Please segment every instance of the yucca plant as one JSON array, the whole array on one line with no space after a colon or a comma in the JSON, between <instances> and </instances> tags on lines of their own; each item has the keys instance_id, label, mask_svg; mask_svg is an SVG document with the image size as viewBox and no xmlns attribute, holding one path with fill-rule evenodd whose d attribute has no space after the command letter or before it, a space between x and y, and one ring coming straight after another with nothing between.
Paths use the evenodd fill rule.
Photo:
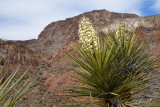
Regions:
<instances>
[{"instance_id":1,"label":"yucca plant","mask_svg":"<svg viewBox=\"0 0 160 107\"><path fill-rule=\"evenodd\" d=\"M133 32L127 33L123 27L118 27L118 29L114 31L105 37L103 37L99 43L99 38L97 33L93 29L90 19L82 18L80 22L79 28L80 42L83 46L75 44L74 51L81 57L77 57L71 54L66 53L75 63L80 69L73 69L75 76L73 76L75 80L83 84L82 86L73 86L67 89L67 90L71 95L76 97L79 96L87 96L93 98L99 99L103 102L105 106L125 106L125 102L126 102L135 94L149 87L149 81L153 78L152 74L158 72L155 70L159 67L157 61L158 63L159 57L157 56L153 58L152 53L148 48L147 50L147 45L142 42L140 42Z\"/></svg>"},{"instance_id":2,"label":"yucca plant","mask_svg":"<svg viewBox=\"0 0 160 107\"><path fill-rule=\"evenodd\" d=\"M0 77L0 84L1 82L0 87L0 107L14 107L14 106L19 100L29 89L33 83L35 81L29 82L30 81L25 82L22 86L19 86L19 88L14 91L12 90L18 85L20 85L20 83L22 79L27 72L29 68L28 68L19 79L18 79L14 82L13 83L13 79L18 71L18 69L16 70L12 73L11 72L11 76L10 74L9 77L4 80L6 81L3 81L4 77L3 75L1 79ZM4 72L5 72L4 69L5 65L4 65L1 70L0 73L1 75L3 71ZM13 93L10 93L11 92Z\"/></svg>"}]
</instances>

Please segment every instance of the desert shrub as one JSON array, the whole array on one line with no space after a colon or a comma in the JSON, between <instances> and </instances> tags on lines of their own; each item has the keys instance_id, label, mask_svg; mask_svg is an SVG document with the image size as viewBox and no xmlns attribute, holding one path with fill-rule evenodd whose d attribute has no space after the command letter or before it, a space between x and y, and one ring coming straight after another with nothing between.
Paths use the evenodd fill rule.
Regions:
<instances>
[{"instance_id":1,"label":"desert shrub","mask_svg":"<svg viewBox=\"0 0 160 107\"><path fill-rule=\"evenodd\" d=\"M21 85L20 84L22 80L22 79L27 72L29 68L23 73L23 75L15 81L13 81L13 80L15 76L18 71L18 69L16 70L12 73L11 72L11 76L10 74L9 77L4 80L4 76L1 76L0 81L1 85L0 83L0 107L13 107L19 100L29 89L33 83L35 81L31 82L27 81L22 85L21 83L22 86L18 86L20 87L14 91L13 90L17 85ZM5 72L4 68L6 64L2 67L2 68L0 72L1 75L3 71L4 72Z\"/></svg>"},{"instance_id":2,"label":"desert shrub","mask_svg":"<svg viewBox=\"0 0 160 107\"><path fill-rule=\"evenodd\" d=\"M152 52L148 49L146 43L140 42L138 37L135 37L135 34L132 32L128 32L120 25L115 31L111 31L107 36L99 40L99 37L92 25L90 20L82 17L79 27L80 45L75 44L74 51L81 57L77 57L71 54L65 53L80 67L77 69L73 69L75 75L72 77L77 81L84 85L78 86L72 86L66 89L70 94L70 95L75 97L82 96L87 96L92 99L92 98L97 99L105 106L125 106L125 103L135 94L143 90L148 88L150 86L149 82L152 78L156 78L152 74L157 72L155 69L159 67L157 61L158 63L159 57L157 56L152 56Z\"/></svg>"}]
</instances>

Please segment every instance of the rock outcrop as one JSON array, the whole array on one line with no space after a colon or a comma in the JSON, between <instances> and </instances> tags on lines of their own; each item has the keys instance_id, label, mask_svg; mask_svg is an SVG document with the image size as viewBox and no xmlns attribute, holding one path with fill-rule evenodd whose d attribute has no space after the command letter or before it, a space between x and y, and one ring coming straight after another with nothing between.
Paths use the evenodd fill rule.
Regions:
<instances>
[{"instance_id":1,"label":"rock outcrop","mask_svg":"<svg viewBox=\"0 0 160 107\"><path fill-rule=\"evenodd\" d=\"M10 64L14 64L29 65L39 65L43 63L44 62L43 57L45 56L41 53L32 51L33 50L28 49L25 47L21 45L19 45L13 41L8 41L0 40L0 58L2 58L1 65L3 65L7 59L7 63Z\"/></svg>"},{"instance_id":2,"label":"rock outcrop","mask_svg":"<svg viewBox=\"0 0 160 107\"><path fill-rule=\"evenodd\" d=\"M118 13L110 12L106 10L95 10L93 11L84 13L74 17L70 18L68 18L65 20L54 22L53 22L46 26L44 30L39 35L37 40L25 41L19 41L17 42L33 50L45 52L54 52L64 46L76 40L78 40L78 32L77 34L78 28L78 24L80 19L84 16L89 18L90 19L97 30L101 29L110 24L118 19L138 18L139 16L134 14L122 13Z\"/></svg>"}]
</instances>

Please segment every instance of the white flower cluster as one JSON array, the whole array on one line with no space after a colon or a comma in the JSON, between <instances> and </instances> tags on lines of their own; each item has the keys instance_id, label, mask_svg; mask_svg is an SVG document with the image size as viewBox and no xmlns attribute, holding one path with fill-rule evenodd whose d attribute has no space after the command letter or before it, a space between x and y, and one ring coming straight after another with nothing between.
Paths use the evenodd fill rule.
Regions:
<instances>
[{"instance_id":1,"label":"white flower cluster","mask_svg":"<svg viewBox=\"0 0 160 107\"><path fill-rule=\"evenodd\" d=\"M118 40L122 37L124 33L124 29L122 25L121 25L117 27L116 32L116 36L115 34L116 40Z\"/></svg>"},{"instance_id":2,"label":"white flower cluster","mask_svg":"<svg viewBox=\"0 0 160 107\"><path fill-rule=\"evenodd\" d=\"M82 45L82 47L84 50L85 51L93 52L93 49L98 49L98 43L99 39L96 32L93 27L91 21L87 18L84 17L80 20L78 33L79 35L79 41Z\"/></svg>"},{"instance_id":3,"label":"white flower cluster","mask_svg":"<svg viewBox=\"0 0 160 107\"><path fill-rule=\"evenodd\" d=\"M124 29L124 25L119 25L121 26L117 27L116 34L116 40L119 41L120 41L120 38L124 37L125 38L124 41L126 44L129 38L130 37L126 35L128 35L125 28Z\"/></svg>"}]
</instances>

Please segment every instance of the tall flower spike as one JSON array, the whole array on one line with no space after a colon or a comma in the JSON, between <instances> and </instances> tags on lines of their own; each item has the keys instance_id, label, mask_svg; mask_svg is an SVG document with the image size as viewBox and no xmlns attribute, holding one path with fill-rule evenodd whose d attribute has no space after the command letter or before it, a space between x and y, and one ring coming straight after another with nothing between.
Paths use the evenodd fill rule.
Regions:
<instances>
[{"instance_id":1,"label":"tall flower spike","mask_svg":"<svg viewBox=\"0 0 160 107\"><path fill-rule=\"evenodd\" d=\"M116 30L116 40L119 40L123 34L124 30L122 25L121 25L117 27Z\"/></svg>"},{"instance_id":2,"label":"tall flower spike","mask_svg":"<svg viewBox=\"0 0 160 107\"><path fill-rule=\"evenodd\" d=\"M125 44L127 42L129 38L128 38L125 28L124 30L124 25L119 25L116 29L116 35L115 36L117 41L120 41L120 39L123 35L125 38L125 42L124 40Z\"/></svg>"},{"instance_id":3,"label":"tall flower spike","mask_svg":"<svg viewBox=\"0 0 160 107\"><path fill-rule=\"evenodd\" d=\"M91 22L88 18L83 17L80 21L79 26L78 35L79 33L79 41L82 45L82 48L86 51L93 52L93 50L98 48L97 46L99 39L95 30L93 27L92 23Z\"/></svg>"}]
</instances>

